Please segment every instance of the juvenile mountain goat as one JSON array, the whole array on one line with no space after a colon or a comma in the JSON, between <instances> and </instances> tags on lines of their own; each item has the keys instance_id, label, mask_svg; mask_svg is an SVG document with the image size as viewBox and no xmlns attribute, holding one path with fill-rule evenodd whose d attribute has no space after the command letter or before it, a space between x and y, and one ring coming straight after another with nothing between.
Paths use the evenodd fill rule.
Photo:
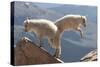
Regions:
<instances>
[{"instance_id":1,"label":"juvenile mountain goat","mask_svg":"<svg viewBox=\"0 0 100 67\"><path fill-rule=\"evenodd\" d=\"M58 28L61 33L65 31L65 30L72 29L73 29L80 32L81 38L83 38L83 31L82 33L81 28L82 24L85 28L86 26L86 17L85 16L77 15L67 15L57 20L55 24Z\"/></svg>"},{"instance_id":2,"label":"juvenile mountain goat","mask_svg":"<svg viewBox=\"0 0 100 67\"><path fill-rule=\"evenodd\" d=\"M51 39L56 35L57 29L56 25L51 21L43 19L29 19L27 18L24 22L24 30L27 32L34 32L36 35L38 39L39 37L39 43L41 48L41 45L42 41L41 41L43 37L47 37L48 38L48 42L50 42ZM50 47L51 46L53 45L49 43Z\"/></svg>"},{"instance_id":3,"label":"juvenile mountain goat","mask_svg":"<svg viewBox=\"0 0 100 67\"><path fill-rule=\"evenodd\" d=\"M49 45L56 50L54 54L55 55L53 56L57 58L59 53L59 49L61 48L58 42L58 38L57 36L54 43L50 43L53 42L50 40L54 39L54 37L58 35L57 32L58 28L57 27L54 23L54 22L48 20L42 19L34 20L36 19L26 19L24 22L24 30L27 32L34 32L36 35L38 39L39 37L39 43L41 48L42 41L40 40L44 37L47 37L48 39ZM57 57L56 55L57 53ZM57 42L56 43L56 41L57 41ZM55 46L55 44L56 44L56 45Z\"/></svg>"},{"instance_id":4,"label":"juvenile mountain goat","mask_svg":"<svg viewBox=\"0 0 100 67\"><path fill-rule=\"evenodd\" d=\"M86 17L85 16L75 15L67 15L59 19L55 22L55 24L58 28L58 30L55 37L49 41L52 41L49 43L55 44L53 46L55 47L56 51L54 56L59 57L60 57L61 51L61 47L60 38L62 34L63 31L64 33L64 31L69 29L73 29L80 32L81 38L83 37L83 34L81 30L81 28L82 24L85 28L86 26ZM56 47L57 47L57 48L56 49Z\"/></svg>"}]
</instances>

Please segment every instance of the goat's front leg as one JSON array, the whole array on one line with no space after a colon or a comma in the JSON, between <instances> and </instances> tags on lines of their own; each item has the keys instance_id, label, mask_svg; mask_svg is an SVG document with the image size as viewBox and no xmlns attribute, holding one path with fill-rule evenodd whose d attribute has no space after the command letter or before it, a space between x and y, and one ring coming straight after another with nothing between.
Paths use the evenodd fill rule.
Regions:
<instances>
[{"instance_id":1,"label":"goat's front leg","mask_svg":"<svg viewBox=\"0 0 100 67\"><path fill-rule=\"evenodd\" d=\"M42 35L41 37L39 34L38 39L39 47L42 47L43 43Z\"/></svg>"},{"instance_id":2,"label":"goat's front leg","mask_svg":"<svg viewBox=\"0 0 100 67\"><path fill-rule=\"evenodd\" d=\"M83 37L83 33L81 29L79 28L75 29L80 32L80 35L82 39Z\"/></svg>"},{"instance_id":3,"label":"goat's front leg","mask_svg":"<svg viewBox=\"0 0 100 67\"><path fill-rule=\"evenodd\" d=\"M57 48L59 49L55 49L54 57L59 58L60 58L61 52L61 48Z\"/></svg>"},{"instance_id":4,"label":"goat's front leg","mask_svg":"<svg viewBox=\"0 0 100 67\"><path fill-rule=\"evenodd\" d=\"M39 43L39 47L42 47L42 40L40 38Z\"/></svg>"}]
</instances>

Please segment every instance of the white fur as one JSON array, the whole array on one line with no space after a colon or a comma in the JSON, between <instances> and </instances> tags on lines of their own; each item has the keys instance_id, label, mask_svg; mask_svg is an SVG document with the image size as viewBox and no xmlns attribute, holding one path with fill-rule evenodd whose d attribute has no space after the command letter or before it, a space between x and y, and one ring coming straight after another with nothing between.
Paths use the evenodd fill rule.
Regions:
<instances>
[{"instance_id":1,"label":"white fur","mask_svg":"<svg viewBox=\"0 0 100 67\"><path fill-rule=\"evenodd\" d=\"M43 37L47 37L49 42L50 42L50 39L54 37L57 31L57 27L54 23L54 22L48 20L42 19L28 19L24 21L24 25L26 33L27 32L34 32L36 34L40 41L39 43L41 46L41 40ZM53 47L51 43L48 44Z\"/></svg>"},{"instance_id":2,"label":"white fur","mask_svg":"<svg viewBox=\"0 0 100 67\"><path fill-rule=\"evenodd\" d=\"M54 23L51 21L43 19L28 19L24 21L25 29L25 31L30 32L34 32L41 41L41 38L46 37L48 37L48 39L50 46L51 46L56 50L54 56L58 58L59 56L60 58L61 52L61 47L60 38L63 31L64 33L64 31L69 29L73 29L80 32L81 38L83 37L83 33L82 33L81 28L84 19L84 22L86 22L86 17L85 16L75 15L67 15L61 18L54 22L56 23Z\"/></svg>"},{"instance_id":3,"label":"white fur","mask_svg":"<svg viewBox=\"0 0 100 67\"><path fill-rule=\"evenodd\" d=\"M61 33L69 29L73 29L80 32L81 38L83 37L83 32L82 34L81 28L82 24L84 26L86 26L86 17L85 16L77 15L67 15L57 20L55 24L58 28ZM84 21L84 25L83 23Z\"/></svg>"},{"instance_id":4,"label":"white fur","mask_svg":"<svg viewBox=\"0 0 100 67\"><path fill-rule=\"evenodd\" d=\"M82 33L81 28L82 24L84 26L86 26L86 17L85 16L77 15L67 15L55 21L55 24L58 28L58 30L55 37L51 40L52 45L53 43L53 47L55 47L56 51L55 52L55 56L58 57L60 56L61 52L61 47L60 38L62 34L62 32L63 32L69 29L73 29L80 32L81 38L83 37L83 31ZM84 25L83 24L84 21Z\"/></svg>"}]
</instances>

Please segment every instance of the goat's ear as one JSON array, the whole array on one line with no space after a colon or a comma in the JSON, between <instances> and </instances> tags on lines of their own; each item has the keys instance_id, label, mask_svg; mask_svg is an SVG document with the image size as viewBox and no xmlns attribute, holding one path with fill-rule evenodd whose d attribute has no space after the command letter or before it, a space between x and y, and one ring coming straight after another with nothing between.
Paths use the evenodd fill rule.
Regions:
<instances>
[{"instance_id":1,"label":"goat's ear","mask_svg":"<svg viewBox=\"0 0 100 67\"><path fill-rule=\"evenodd\" d=\"M85 19L86 19L86 16L81 16Z\"/></svg>"},{"instance_id":2,"label":"goat's ear","mask_svg":"<svg viewBox=\"0 0 100 67\"><path fill-rule=\"evenodd\" d=\"M29 18L27 16L26 18L26 22L28 22Z\"/></svg>"},{"instance_id":3,"label":"goat's ear","mask_svg":"<svg viewBox=\"0 0 100 67\"><path fill-rule=\"evenodd\" d=\"M28 16L24 22L26 24L30 23L29 22L29 19Z\"/></svg>"}]
</instances>

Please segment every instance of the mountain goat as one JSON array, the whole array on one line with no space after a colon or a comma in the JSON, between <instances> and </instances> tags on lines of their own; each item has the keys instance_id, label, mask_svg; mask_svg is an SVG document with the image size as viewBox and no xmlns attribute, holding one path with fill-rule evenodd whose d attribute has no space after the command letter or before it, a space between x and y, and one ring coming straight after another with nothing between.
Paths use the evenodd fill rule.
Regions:
<instances>
[{"instance_id":1,"label":"mountain goat","mask_svg":"<svg viewBox=\"0 0 100 67\"><path fill-rule=\"evenodd\" d=\"M55 47L56 51L55 50L55 55L53 56L58 57L60 57L61 51L61 46L60 39L63 31L64 33L65 30L72 29L73 29L80 32L81 38L83 37L83 34L81 30L81 28L82 24L85 28L86 26L86 20L87 20L85 16L75 15L67 15L63 17L57 20L56 20L55 24L58 28L58 30L55 37L49 41L52 41L49 43L55 44L53 46Z\"/></svg>"},{"instance_id":2,"label":"mountain goat","mask_svg":"<svg viewBox=\"0 0 100 67\"><path fill-rule=\"evenodd\" d=\"M47 37L48 39L49 45L56 50L54 54L55 57L57 58L56 54L60 53L59 52L59 48L61 48L59 44L58 44L58 38L57 36L55 42L57 40L57 42L56 42L53 44L54 43L50 43L54 40L51 39L54 39L55 35L56 36L58 28L57 27L54 23L54 22L48 20L42 19L26 19L24 22L24 30L27 32L34 32L39 39L39 43L41 48L42 41L40 40L44 37ZM55 46L55 43L57 43L56 44Z\"/></svg>"},{"instance_id":3,"label":"mountain goat","mask_svg":"<svg viewBox=\"0 0 100 67\"><path fill-rule=\"evenodd\" d=\"M29 19L27 18L24 22L24 30L27 32L34 32L36 35L38 39L39 37L39 43L41 48L42 41L41 41L43 37L47 37L48 38L48 42L50 42L50 41L55 35L57 31L57 28L55 24L51 21L43 19ZM52 44L48 44L51 46L52 46Z\"/></svg>"},{"instance_id":4,"label":"mountain goat","mask_svg":"<svg viewBox=\"0 0 100 67\"><path fill-rule=\"evenodd\" d=\"M77 15L67 15L55 21L55 24L58 28L61 33L65 31L65 30L72 29L73 29L80 32L81 38L83 38L83 33L81 29L82 24L85 28L86 26L86 17L85 16Z\"/></svg>"}]
</instances>

